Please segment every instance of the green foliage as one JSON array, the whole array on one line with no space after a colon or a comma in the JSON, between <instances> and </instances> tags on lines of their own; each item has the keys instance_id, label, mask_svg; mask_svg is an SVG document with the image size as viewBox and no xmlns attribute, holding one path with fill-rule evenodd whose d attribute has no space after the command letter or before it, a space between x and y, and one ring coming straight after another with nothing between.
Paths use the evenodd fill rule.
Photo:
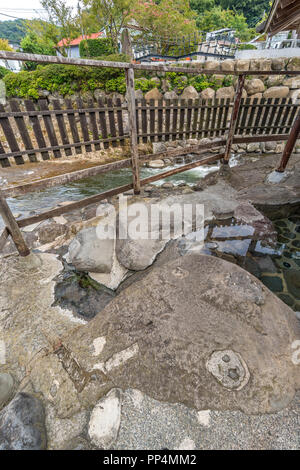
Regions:
<instances>
[{"instance_id":1,"label":"green foliage","mask_svg":"<svg viewBox=\"0 0 300 470\"><path fill-rule=\"evenodd\" d=\"M96 39L92 39L82 40L79 45L80 57L95 57L111 55L116 53L115 47L113 45L111 39L107 38L100 38Z\"/></svg>"},{"instance_id":2,"label":"green foliage","mask_svg":"<svg viewBox=\"0 0 300 470\"><path fill-rule=\"evenodd\" d=\"M23 37L25 36L26 32L25 24L25 20L21 19L15 19L17 20L0 21L0 37L6 39L10 42L19 44Z\"/></svg>"},{"instance_id":3,"label":"green foliage","mask_svg":"<svg viewBox=\"0 0 300 470\"><path fill-rule=\"evenodd\" d=\"M0 79L4 78L5 75L9 73L10 73L10 71L4 67L2 66L0 66Z\"/></svg>"},{"instance_id":4,"label":"green foliage","mask_svg":"<svg viewBox=\"0 0 300 470\"><path fill-rule=\"evenodd\" d=\"M54 43L49 40L42 39L35 33L31 31L27 33L27 35L22 39L21 44L22 52L36 54L52 55L56 55L54 47ZM37 68L37 64L34 62L30 62L28 61L23 64L23 68L26 70L34 70Z\"/></svg>"},{"instance_id":5,"label":"green foliage","mask_svg":"<svg viewBox=\"0 0 300 470\"><path fill-rule=\"evenodd\" d=\"M240 44L238 47L239 50L256 50L257 48L252 44Z\"/></svg>"},{"instance_id":6,"label":"green foliage","mask_svg":"<svg viewBox=\"0 0 300 470\"><path fill-rule=\"evenodd\" d=\"M138 78L139 79L135 79L135 89L137 90L139 89L145 93L154 88L157 87L157 83L153 80L152 79Z\"/></svg>"},{"instance_id":7,"label":"green foliage","mask_svg":"<svg viewBox=\"0 0 300 470\"><path fill-rule=\"evenodd\" d=\"M229 27L236 31L236 36L242 41L247 41L254 37L256 33L254 29L249 28L245 18L243 14L238 14L231 10L223 10L220 6L216 6L199 17L198 16L197 25L202 31L207 31L207 32L220 29Z\"/></svg>"},{"instance_id":8,"label":"green foliage","mask_svg":"<svg viewBox=\"0 0 300 470\"><path fill-rule=\"evenodd\" d=\"M38 66L36 70L30 71L22 71L18 73L7 73L4 78L8 97L17 96L23 98L29 98L38 99L39 95L39 89L48 90L50 93L57 92L62 95L71 95L75 92L84 91L92 91L96 89L102 89L106 91L117 91L124 94L126 88L124 74L122 70L114 68L106 68L84 67L55 64L51 64L46 66ZM110 56L100 57L98 59L124 62L129 60L128 56L114 54Z\"/></svg>"}]
</instances>

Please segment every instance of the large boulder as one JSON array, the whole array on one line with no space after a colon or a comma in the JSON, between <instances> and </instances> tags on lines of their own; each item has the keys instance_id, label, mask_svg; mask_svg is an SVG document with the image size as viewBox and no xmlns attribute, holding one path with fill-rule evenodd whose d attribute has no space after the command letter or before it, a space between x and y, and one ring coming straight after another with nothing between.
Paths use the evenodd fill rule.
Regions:
<instances>
[{"instance_id":1,"label":"large boulder","mask_svg":"<svg viewBox=\"0 0 300 470\"><path fill-rule=\"evenodd\" d=\"M216 98L218 99L222 99L222 98L226 99L228 98L232 99L234 97L235 93L234 87L232 86L228 86L230 87L225 87L219 88L216 92Z\"/></svg>"},{"instance_id":2,"label":"large boulder","mask_svg":"<svg viewBox=\"0 0 300 470\"><path fill-rule=\"evenodd\" d=\"M286 86L274 86L269 88L264 92L263 97L266 98L286 98L289 94L289 88Z\"/></svg>"},{"instance_id":3,"label":"large boulder","mask_svg":"<svg viewBox=\"0 0 300 470\"><path fill-rule=\"evenodd\" d=\"M228 59L227 59L221 62L221 70L224 71L229 72L233 72L234 70L234 60Z\"/></svg>"},{"instance_id":4,"label":"large boulder","mask_svg":"<svg viewBox=\"0 0 300 470\"><path fill-rule=\"evenodd\" d=\"M114 239L106 239L99 237L96 227L90 227L80 231L72 241L69 246L67 261L73 265L78 271L102 273L109 273L112 267L113 261L114 243Z\"/></svg>"},{"instance_id":5,"label":"large boulder","mask_svg":"<svg viewBox=\"0 0 300 470\"><path fill-rule=\"evenodd\" d=\"M247 92L248 95L255 95L253 94L264 92L265 88L264 83L259 79L253 79L249 80L246 80L245 83L245 88Z\"/></svg>"},{"instance_id":6,"label":"large boulder","mask_svg":"<svg viewBox=\"0 0 300 470\"><path fill-rule=\"evenodd\" d=\"M36 398L25 393L19 393L0 414L0 450L42 450L46 448L46 439L45 416L44 409L41 401Z\"/></svg>"},{"instance_id":7,"label":"large boulder","mask_svg":"<svg viewBox=\"0 0 300 470\"><path fill-rule=\"evenodd\" d=\"M236 63L235 67L236 71L248 71L249 69L249 65L250 61L248 60L237 60Z\"/></svg>"},{"instance_id":8,"label":"large boulder","mask_svg":"<svg viewBox=\"0 0 300 470\"><path fill-rule=\"evenodd\" d=\"M180 97L182 99L196 99L199 97L198 93L195 88L191 85L187 87L183 90L183 92Z\"/></svg>"},{"instance_id":9,"label":"large boulder","mask_svg":"<svg viewBox=\"0 0 300 470\"><path fill-rule=\"evenodd\" d=\"M163 98L166 100L178 99L178 97L177 93L173 90L172 91L168 91L165 93Z\"/></svg>"},{"instance_id":10,"label":"large boulder","mask_svg":"<svg viewBox=\"0 0 300 470\"><path fill-rule=\"evenodd\" d=\"M162 99L162 95L158 88L153 88L145 94L145 99L148 101L152 99L156 100L160 100Z\"/></svg>"},{"instance_id":11,"label":"large boulder","mask_svg":"<svg viewBox=\"0 0 300 470\"><path fill-rule=\"evenodd\" d=\"M215 257L201 255L194 253L177 259L155 268L139 281L124 289L106 308L87 325L72 332L67 338L68 346L83 368L103 371L114 386L121 389L134 388L158 400L174 403L183 403L198 410L216 409L220 410L233 409L255 414L275 412L287 406L300 386L300 378L296 347L300 339L300 326L293 311L271 292L257 279L238 266ZM99 338L104 346L96 357L91 355L90 346Z\"/></svg>"},{"instance_id":12,"label":"large boulder","mask_svg":"<svg viewBox=\"0 0 300 470\"><path fill-rule=\"evenodd\" d=\"M215 91L211 88L209 87L205 89L200 93L200 97L203 101L204 100L214 99L215 95Z\"/></svg>"},{"instance_id":13,"label":"large boulder","mask_svg":"<svg viewBox=\"0 0 300 470\"><path fill-rule=\"evenodd\" d=\"M278 86L282 85L283 83L284 85L286 84L282 82L284 81L284 77L281 75L271 75L267 78L266 83L267 87Z\"/></svg>"}]
</instances>

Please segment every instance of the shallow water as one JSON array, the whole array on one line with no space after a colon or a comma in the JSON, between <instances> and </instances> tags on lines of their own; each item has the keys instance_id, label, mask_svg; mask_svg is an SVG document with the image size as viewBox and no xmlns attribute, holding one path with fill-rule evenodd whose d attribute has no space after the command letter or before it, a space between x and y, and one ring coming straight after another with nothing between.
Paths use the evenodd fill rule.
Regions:
<instances>
[{"instance_id":1,"label":"shallow water","mask_svg":"<svg viewBox=\"0 0 300 470\"><path fill-rule=\"evenodd\" d=\"M123 185L130 183L132 179L132 173L129 168L120 170L70 183L62 186L59 186L41 191L37 191L26 195L14 198L8 198L7 201L10 207L13 212L21 215L26 215L32 211L38 212L55 207L58 203L66 201L75 201ZM219 167L218 165L211 165L207 166L202 166L161 180L155 183L159 186L165 182L170 181L176 185L183 183L191 185L197 182L201 178L212 172L217 171ZM180 166L179 164L161 169L153 169L145 167L141 167L141 178L145 178Z\"/></svg>"},{"instance_id":2,"label":"shallow water","mask_svg":"<svg viewBox=\"0 0 300 470\"><path fill-rule=\"evenodd\" d=\"M206 229L206 245L211 253L228 260L235 262L252 273L257 277L273 292L284 302L296 311L300 311L300 215L294 215L284 219L279 219L273 222L278 235L278 241L275 246L265 245L260 239L252 244L252 235L254 231L253 227L241 224L237 224L234 218L223 222L212 222Z\"/></svg>"}]
</instances>

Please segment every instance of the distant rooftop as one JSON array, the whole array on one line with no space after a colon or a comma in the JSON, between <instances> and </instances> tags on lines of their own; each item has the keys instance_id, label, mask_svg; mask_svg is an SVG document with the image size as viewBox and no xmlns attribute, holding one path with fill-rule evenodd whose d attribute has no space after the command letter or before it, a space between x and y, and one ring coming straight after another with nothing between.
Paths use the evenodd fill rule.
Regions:
<instances>
[{"instance_id":1,"label":"distant rooftop","mask_svg":"<svg viewBox=\"0 0 300 470\"><path fill-rule=\"evenodd\" d=\"M57 45L58 47L69 46L75 46L79 45L82 40L89 39L96 39L102 36L103 36L103 32L99 32L97 33L93 33L89 35L82 35L69 42L65 38L60 41L59 42Z\"/></svg>"},{"instance_id":2,"label":"distant rooftop","mask_svg":"<svg viewBox=\"0 0 300 470\"><path fill-rule=\"evenodd\" d=\"M300 0L274 0L269 14L266 21L261 24L257 27L257 32L265 32L273 35L281 31L290 30L295 30L300 31Z\"/></svg>"}]
</instances>

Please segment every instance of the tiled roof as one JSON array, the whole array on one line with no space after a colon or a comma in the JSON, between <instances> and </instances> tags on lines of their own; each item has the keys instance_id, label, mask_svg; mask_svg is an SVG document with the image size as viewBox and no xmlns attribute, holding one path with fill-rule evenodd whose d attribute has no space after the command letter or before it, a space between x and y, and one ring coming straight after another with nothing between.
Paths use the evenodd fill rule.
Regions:
<instances>
[{"instance_id":1,"label":"tiled roof","mask_svg":"<svg viewBox=\"0 0 300 470\"><path fill-rule=\"evenodd\" d=\"M65 39L60 40L57 45L58 47L67 46L75 46L79 45L82 40L85 39L96 39L103 35L103 32L99 32L97 33L93 33L89 35L85 36L82 36L82 35L73 40L69 42Z\"/></svg>"}]
</instances>

